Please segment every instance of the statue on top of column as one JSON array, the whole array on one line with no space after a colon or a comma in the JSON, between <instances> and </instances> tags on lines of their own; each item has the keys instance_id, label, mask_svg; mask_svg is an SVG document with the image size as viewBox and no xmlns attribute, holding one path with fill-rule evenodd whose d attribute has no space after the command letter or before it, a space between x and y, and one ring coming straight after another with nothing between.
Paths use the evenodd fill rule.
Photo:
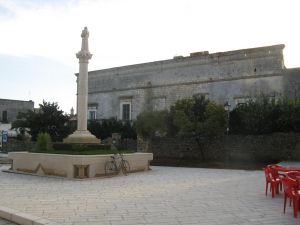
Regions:
<instances>
[{"instance_id":1,"label":"statue on top of column","mask_svg":"<svg viewBox=\"0 0 300 225\"><path fill-rule=\"evenodd\" d=\"M92 56L92 54L90 54L88 44L89 33L87 27L83 27L85 28L83 29L81 34L82 40L81 51L76 54L77 58L81 58L87 60L91 58Z\"/></svg>"},{"instance_id":2,"label":"statue on top of column","mask_svg":"<svg viewBox=\"0 0 300 225\"><path fill-rule=\"evenodd\" d=\"M87 39L89 37L89 33L86 26L85 28L84 26L84 30L82 30L82 32L81 37L84 38L86 37Z\"/></svg>"}]
</instances>

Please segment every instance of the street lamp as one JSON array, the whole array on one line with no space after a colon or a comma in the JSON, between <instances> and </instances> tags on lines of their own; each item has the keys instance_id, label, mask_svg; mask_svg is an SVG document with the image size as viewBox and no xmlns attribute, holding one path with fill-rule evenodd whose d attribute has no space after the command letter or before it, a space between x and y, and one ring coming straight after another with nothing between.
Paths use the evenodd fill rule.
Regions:
<instances>
[{"instance_id":1,"label":"street lamp","mask_svg":"<svg viewBox=\"0 0 300 225\"><path fill-rule=\"evenodd\" d=\"M224 108L227 113L227 124L226 133L228 136L229 130L229 118L230 108L231 106L227 100L224 105Z\"/></svg>"}]
</instances>

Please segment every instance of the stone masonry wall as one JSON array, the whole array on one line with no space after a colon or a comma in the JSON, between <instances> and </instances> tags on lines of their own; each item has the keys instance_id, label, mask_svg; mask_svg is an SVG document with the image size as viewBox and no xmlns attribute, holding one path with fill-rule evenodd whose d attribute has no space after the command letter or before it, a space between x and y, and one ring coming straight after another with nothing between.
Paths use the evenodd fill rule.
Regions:
<instances>
[{"instance_id":1,"label":"stone masonry wall","mask_svg":"<svg viewBox=\"0 0 300 225\"><path fill-rule=\"evenodd\" d=\"M285 160L300 160L300 134L288 133L277 133L270 135L266 135L254 136L250 135L246 136L240 135L233 135L225 136L222 138L217 139L205 145L203 149L205 156L205 160L212 161L238 161L251 162L255 161L260 162L273 162ZM142 141L139 138L138 145L138 151L143 151L152 152L154 155L154 160L165 159L183 159L202 160L201 152L195 140L191 139L160 138L159 138L155 138L150 141Z\"/></svg>"},{"instance_id":2,"label":"stone masonry wall","mask_svg":"<svg viewBox=\"0 0 300 225\"><path fill-rule=\"evenodd\" d=\"M131 114L133 120L141 112L147 110L160 110L169 108L176 100L193 96L194 95L205 95L210 99L223 104L228 101L233 108L240 100L263 93L269 96L280 96L283 92L283 74L285 70L282 51L283 45L265 47L210 54L206 52L197 54L190 54L192 56L135 65L120 67L89 72L89 104L93 104L97 105L97 119L105 119L113 117L120 119L120 103L122 99L126 99L131 102Z\"/></svg>"},{"instance_id":3,"label":"stone masonry wall","mask_svg":"<svg viewBox=\"0 0 300 225\"><path fill-rule=\"evenodd\" d=\"M284 87L284 95L292 99L300 99L300 68L287 69L284 75L283 83Z\"/></svg>"},{"instance_id":4,"label":"stone masonry wall","mask_svg":"<svg viewBox=\"0 0 300 225\"><path fill-rule=\"evenodd\" d=\"M188 82L196 82L221 79L247 77L271 74L281 71L284 67L282 49L285 47L282 45L266 47L225 52L220 53L193 55L177 59L165 60L154 62L140 64L120 67L89 72L89 93L100 92L105 92L115 90L125 90L146 87L149 82L154 86L166 85Z\"/></svg>"},{"instance_id":5,"label":"stone masonry wall","mask_svg":"<svg viewBox=\"0 0 300 225\"><path fill-rule=\"evenodd\" d=\"M101 119L114 117L119 119L120 113L120 102L122 98L130 97L131 103L131 111L132 117L134 120L139 113L147 109L160 110L167 109L179 99L188 98L197 94L206 96L210 99L222 104L228 101L233 108L236 105L239 99L250 98L248 97L258 95L261 93L265 93L266 95L275 96L282 92L282 76L273 76L271 77L267 77L215 82L197 84L199 83L193 83L186 85L168 86L163 88L159 87L150 87L146 89L120 91L98 94L89 94L89 101L98 103L97 118Z\"/></svg>"}]
</instances>

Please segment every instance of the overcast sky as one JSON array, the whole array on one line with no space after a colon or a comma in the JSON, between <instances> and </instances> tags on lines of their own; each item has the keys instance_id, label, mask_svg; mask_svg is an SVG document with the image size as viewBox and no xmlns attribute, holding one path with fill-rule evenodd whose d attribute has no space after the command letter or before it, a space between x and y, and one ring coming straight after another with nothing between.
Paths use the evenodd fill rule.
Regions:
<instances>
[{"instance_id":1,"label":"overcast sky","mask_svg":"<svg viewBox=\"0 0 300 225\"><path fill-rule=\"evenodd\" d=\"M69 112L71 107L76 108L76 85L74 73L78 72L78 61L74 54L80 50L81 40L80 34L84 26L88 27L90 33L89 44L93 57L90 61L89 70L95 70L125 65L168 59L176 55L187 55L191 52L203 51L216 52L278 44L285 44L284 54L286 67L300 67L300 0L294 0L125 0L0 0L0 98L27 100L32 99L37 107L44 100L58 103L63 110Z\"/></svg>"}]
</instances>

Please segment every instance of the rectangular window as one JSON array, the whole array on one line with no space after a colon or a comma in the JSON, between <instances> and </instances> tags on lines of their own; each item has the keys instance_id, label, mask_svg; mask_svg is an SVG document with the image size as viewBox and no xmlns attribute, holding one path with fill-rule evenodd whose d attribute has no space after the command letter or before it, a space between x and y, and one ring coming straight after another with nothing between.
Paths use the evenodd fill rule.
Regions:
<instances>
[{"instance_id":1,"label":"rectangular window","mask_svg":"<svg viewBox=\"0 0 300 225\"><path fill-rule=\"evenodd\" d=\"M89 111L89 120L95 120L96 118L96 111Z\"/></svg>"},{"instance_id":2,"label":"rectangular window","mask_svg":"<svg viewBox=\"0 0 300 225\"><path fill-rule=\"evenodd\" d=\"M91 120L96 120L97 118L96 119L97 115L97 112L98 106L90 104L88 107L88 119Z\"/></svg>"},{"instance_id":3,"label":"rectangular window","mask_svg":"<svg viewBox=\"0 0 300 225\"><path fill-rule=\"evenodd\" d=\"M130 117L130 104L128 103L123 103L122 106L122 120L128 120L132 119Z\"/></svg>"},{"instance_id":4,"label":"rectangular window","mask_svg":"<svg viewBox=\"0 0 300 225\"><path fill-rule=\"evenodd\" d=\"M132 119L132 97L128 96L124 96L120 97L119 114L118 119L122 120L126 120L127 121Z\"/></svg>"},{"instance_id":5,"label":"rectangular window","mask_svg":"<svg viewBox=\"0 0 300 225\"><path fill-rule=\"evenodd\" d=\"M8 118L7 111L6 110L2 112L2 122L7 123L8 122Z\"/></svg>"}]
</instances>

